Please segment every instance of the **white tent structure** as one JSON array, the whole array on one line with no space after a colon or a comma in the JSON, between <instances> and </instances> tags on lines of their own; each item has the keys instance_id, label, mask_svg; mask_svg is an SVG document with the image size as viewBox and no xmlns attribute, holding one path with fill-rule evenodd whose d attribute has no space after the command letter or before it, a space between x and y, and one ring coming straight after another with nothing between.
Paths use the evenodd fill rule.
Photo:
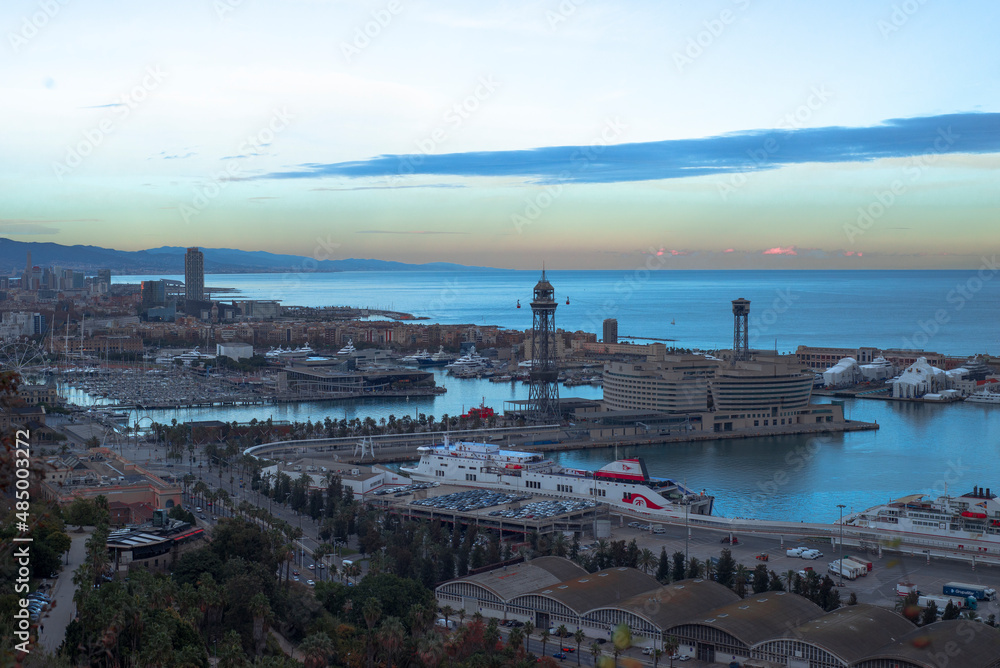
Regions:
<instances>
[{"instance_id":1,"label":"white tent structure","mask_svg":"<svg viewBox=\"0 0 1000 668\"><path fill-rule=\"evenodd\" d=\"M842 387L856 384L861 377L861 371L855 358L849 357L845 357L839 361L836 365L828 369L823 374L825 387Z\"/></svg>"},{"instance_id":2,"label":"white tent structure","mask_svg":"<svg viewBox=\"0 0 1000 668\"><path fill-rule=\"evenodd\" d=\"M893 396L897 398L919 398L929 393L936 393L947 388L947 376L945 371L929 364L925 357L920 357L912 365L902 372L894 382L893 389Z\"/></svg>"},{"instance_id":3,"label":"white tent structure","mask_svg":"<svg viewBox=\"0 0 1000 668\"><path fill-rule=\"evenodd\" d=\"M865 381L877 381L891 379L895 373L895 367L883 357L878 357L869 364L861 365L860 369L862 377Z\"/></svg>"}]
</instances>

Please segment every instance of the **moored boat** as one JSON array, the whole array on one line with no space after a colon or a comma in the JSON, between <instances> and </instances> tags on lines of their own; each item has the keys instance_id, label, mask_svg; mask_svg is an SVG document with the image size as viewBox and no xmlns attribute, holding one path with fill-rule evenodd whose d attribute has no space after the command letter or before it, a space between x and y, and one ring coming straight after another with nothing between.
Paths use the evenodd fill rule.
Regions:
<instances>
[{"instance_id":1,"label":"moored boat","mask_svg":"<svg viewBox=\"0 0 1000 668\"><path fill-rule=\"evenodd\" d=\"M714 497L690 490L677 481L650 476L641 458L622 459L609 463L597 471L565 468L537 453L506 450L495 444L470 442L446 442L442 445L418 447L422 459L414 466L400 469L415 480L474 487L518 491L532 491L551 496L600 500L620 511L631 512L652 518L677 519L688 515L711 515Z\"/></svg>"}]
</instances>

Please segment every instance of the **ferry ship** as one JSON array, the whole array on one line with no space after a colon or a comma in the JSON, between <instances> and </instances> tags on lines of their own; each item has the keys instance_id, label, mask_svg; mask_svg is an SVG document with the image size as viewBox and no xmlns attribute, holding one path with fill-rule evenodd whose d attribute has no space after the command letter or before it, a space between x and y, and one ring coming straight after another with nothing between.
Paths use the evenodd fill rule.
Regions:
<instances>
[{"instance_id":1,"label":"ferry ship","mask_svg":"<svg viewBox=\"0 0 1000 668\"><path fill-rule=\"evenodd\" d=\"M931 547L976 551L995 556L1000 552L1000 504L990 488L975 487L971 492L956 497L944 495L934 500L926 500L923 495L912 495L844 517L845 526L876 530L884 534L881 538L901 538L907 543L919 544Z\"/></svg>"},{"instance_id":2,"label":"ferry ship","mask_svg":"<svg viewBox=\"0 0 1000 668\"><path fill-rule=\"evenodd\" d=\"M714 497L702 493L695 493L676 481L650 476L642 459L637 458L616 460L597 471L564 468L537 453L506 450L495 444L471 442L450 442L446 439L443 445L419 447L418 452L421 457L417 465L400 469L414 480L517 492L529 492L558 497L595 499L607 503L617 510L653 519L681 519L689 515L711 515Z\"/></svg>"}]
</instances>

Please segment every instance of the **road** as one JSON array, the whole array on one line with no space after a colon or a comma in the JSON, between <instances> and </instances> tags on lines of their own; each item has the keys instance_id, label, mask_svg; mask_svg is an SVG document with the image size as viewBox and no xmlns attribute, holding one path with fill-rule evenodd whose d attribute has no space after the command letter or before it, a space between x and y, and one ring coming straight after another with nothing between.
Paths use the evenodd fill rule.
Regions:
<instances>
[{"instance_id":1,"label":"road","mask_svg":"<svg viewBox=\"0 0 1000 668\"><path fill-rule=\"evenodd\" d=\"M86 555L85 543L94 529L89 527L79 534L70 529L71 545L68 557L68 564L64 565L57 578L53 582L49 594L55 604L40 620L44 630L40 634L40 642L43 648L50 652L54 653L63 641L66 627L75 616L75 604L73 600L75 589L73 578L74 572L78 566L84 562Z\"/></svg>"}]
</instances>

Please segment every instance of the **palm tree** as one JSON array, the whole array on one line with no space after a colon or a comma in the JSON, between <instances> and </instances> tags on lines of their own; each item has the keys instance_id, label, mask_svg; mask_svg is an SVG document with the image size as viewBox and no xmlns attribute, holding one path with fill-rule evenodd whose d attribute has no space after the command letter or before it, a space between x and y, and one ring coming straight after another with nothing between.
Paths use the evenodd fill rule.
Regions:
<instances>
[{"instance_id":1,"label":"palm tree","mask_svg":"<svg viewBox=\"0 0 1000 668\"><path fill-rule=\"evenodd\" d=\"M794 569L790 569L783 574L783 578L785 581L788 593L792 591L793 587L794 580L797 574Z\"/></svg>"},{"instance_id":2,"label":"palm tree","mask_svg":"<svg viewBox=\"0 0 1000 668\"><path fill-rule=\"evenodd\" d=\"M595 642L591 644L590 649L593 659L593 664L596 666L600 657L602 653L602 648L600 644L595 641Z\"/></svg>"},{"instance_id":3,"label":"palm tree","mask_svg":"<svg viewBox=\"0 0 1000 668\"><path fill-rule=\"evenodd\" d=\"M581 664L580 651L580 647L582 643L586 636L582 630L578 628L576 632L572 635L576 643L577 655L577 661L579 667Z\"/></svg>"},{"instance_id":4,"label":"palm tree","mask_svg":"<svg viewBox=\"0 0 1000 668\"><path fill-rule=\"evenodd\" d=\"M258 657L261 655L265 645L265 641L269 623L273 615L267 597L261 592L257 592L250 601L249 610L253 618L253 634L255 653Z\"/></svg>"},{"instance_id":5,"label":"palm tree","mask_svg":"<svg viewBox=\"0 0 1000 668\"><path fill-rule=\"evenodd\" d=\"M441 607L441 612L446 622L446 628L450 629L450 625L449 620L451 615L455 614L455 610L451 606L447 604Z\"/></svg>"},{"instance_id":6,"label":"palm tree","mask_svg":"<svg viewBox=\"0 0 1000 668\"><path fill-rule=\"evenodd\" d=\"M526 652L530 652L530 637L534 629L534 625L529 621L524 623L523 631L524 629L525 644L525 648Z\"/></svg>"},{"instance_id":7,"label":"palm tree","mask_svg":"<svg viewBox=\"0 0 1000 668\"><path fill-rule=\"evenodd\" d=\"M444 643L441 635L433 633L422 636L417 644L417 655L426 668L437 668L444 654Z\"/></svg>"},{"instance_id":8,"label":"palm tree","mask_svg":"<svg viewBox=\"0 0 1000 668\"><path fill-rule=\"evenodd\" d=\"M648 573L650 569L658 565L658 559L650 549L644 547L641 551L638 557L637 566L642 569L644 573Z\"/></svg>"},{"instance_id":9,"label":"palm tree","mask_svg":"<svg viewBox=\"0 0 1000 668\"><path fill-rule=\"evenodd\" d=\"M508 637L508 647L512 649L515 654L520 650L522 642L524 639L524 633L520 627L514 627L511 631Z\"/></svg>"},{"instance_id":10,"label":"palm tree","mask_svg":"<svg viewBox=\"0 0 1000 668\"><path fill-rule=\"evenodd\" d=\"M374 664L373 650L374 628L382 612L381 605L377 598L368 598L362 607L362 615L368 628L366 643L369 668Z\"/></svg>"},{"instance_id":11,"label":"palm tree","mask_svg":"<svg viewBox=\"0 0 1000 668\"><path fill-rule=\"evenodd\" d=\"M545 656L546 654L546 649L547 643L550 638L550 634L548 629L543 629L539 635L542 642L542 655Z\"/></svg>"},{"instance_id":12,"label":"palm tree","mask_svg":"<svg viewBox=\"0 0 1000 668\"><path fill-rule=\"evenodd\" d=\"M653 668L658 668L658 662L660 657L664 652L658 648L654 648L651 653L653 660Z\"/></svg>"},{"instance_id":13,"label":"palm tree","mask_svg":"<svg viewBox=\"0 0 1000 668\"><path fill-rule=\"evenodd\" d=\"M322 632L318 632L305 638L298 648L305 658L304 664L305 668L321 668L327 666L330 658L333 654L335 650L335 645L328 635Z\"/></svg>"},{"instance_id":14,"label":"palm tree","mask_svg":"<svg viewBox=\"0 0 1000 668\"><path fill-rule=\"evenodd\" d=\"M741 598L745 598L747 593L746 588L746 584L749 577L750 571L744 564L738 564L735 573L735 585L734 590Z\"/></svg>"},{"instance_id":15,"label":"palm tree","mask_svg":"<svg viewBox=\"0 0 1000 668\"><path fill-rule=\"evenodd\" d=\"M407 634L404 626L401 620L397 617L389 617L385 619L380 628L380 635L382 646L387 654L388 664L390 666L399 664L397 654L402 647Z\"/></svg>"},{"instance_id":16,"label":"palm tree","mask_svg":"<svg viewBox=\"0 0 1000 668\"><path fill-rule=\"evenodd\" d=\"M679 641L676 636L670 636L663 640L663 650L668 655L670 668L673 668L673 657L677 652L679 648Z\"/></svg>"}]
</instances>

